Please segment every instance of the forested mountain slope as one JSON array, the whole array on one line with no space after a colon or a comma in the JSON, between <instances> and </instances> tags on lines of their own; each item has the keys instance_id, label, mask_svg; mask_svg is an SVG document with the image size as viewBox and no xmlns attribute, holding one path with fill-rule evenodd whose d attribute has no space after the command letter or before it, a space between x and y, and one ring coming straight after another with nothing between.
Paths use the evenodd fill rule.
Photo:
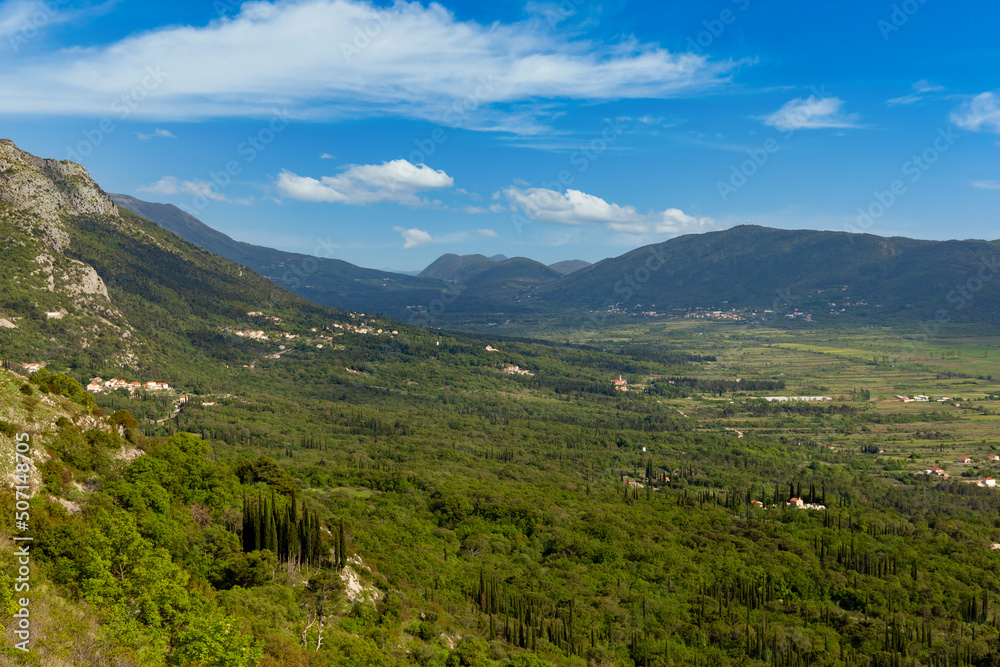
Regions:
<instances>
[{"instance_id":1,"label":"forested mountain slope","mask_svg":"<svg viewBox=\"0 0 1000 667\"><path fill-rule=\"evenodd\" d=\"M192 243L213 253L249 268L279 285L316 303L343 308L382 313L402 318L409 314L408 306L427 306L448 286L439 280L359 267L341 260L322 256L328 251L319 238L313 255L286 252L237 241L215 230L173 205L150 203L126 195L112 194L112 198L120 206L152 221Z\"/></svg>"},{"instance_id":2,"label":"forested mountain slope","mask_svg":"<svg viewBox=\"0 0 1000 667\"><path fill-rule=\"evenodd\" d=\"M634 309L638 303L666 312L674 308L773 308L776 298L780 306L811 308L821 318L831 302L866 302L864 313L874 321L887 317L913 320L933 318L937 310L945 310L953 321L996 321L1000 297L1000 289L996 288L1000 266L1000 244L995 241L927 241L841 232L772 229L750 225L741 225L724 231L684 236L631 251L619 257L607 259L535 290L538 310L571 307L602 308L612 304Z\"/></svg>"}]
</instances>

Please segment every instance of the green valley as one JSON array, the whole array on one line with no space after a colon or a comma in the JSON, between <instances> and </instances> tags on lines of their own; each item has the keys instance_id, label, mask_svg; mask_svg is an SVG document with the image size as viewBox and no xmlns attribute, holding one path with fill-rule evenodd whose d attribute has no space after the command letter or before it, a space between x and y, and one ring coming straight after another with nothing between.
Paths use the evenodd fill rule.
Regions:
<instances>
[{"instance_id":1,"label":"green valley","mask_svg":"<svg viewBox=\"0 0 1000 667\"><path fill-rule=\"evenodd\" d=\"M945 325L920 339L912 326L681 318L658 321L623 318L472 333L423 328L373 312L316 305L119 207L73 164L37 160L4 144L0 317L13 326L0 328L0 442L6 474L0 494L0 607L7 634L0 661L17 665L355 666L978 665L1000 665L1000 492L993 479L1000 476L1000 342L983 323ZM21 544L30 536L30 590L16 591ZM517 259L488 265L502 285ZM30 629L30 654L15 648Z\"/></svg>"}]
</instances>

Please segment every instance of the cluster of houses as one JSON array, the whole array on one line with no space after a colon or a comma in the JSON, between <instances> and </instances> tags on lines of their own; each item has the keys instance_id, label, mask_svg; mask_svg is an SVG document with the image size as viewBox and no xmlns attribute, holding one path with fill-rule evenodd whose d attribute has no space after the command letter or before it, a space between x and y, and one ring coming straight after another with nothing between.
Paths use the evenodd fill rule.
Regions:
<instances>
[{"instance_id":1,"label":"cluster of houses","mask_svg":"<svg viewBox=\"0 0 1000 667\"><path fill-rule=\"evenodd\" d=\"M786 506L799 509L816 510L825 510L826 508L824 505L815 503L807 503L802 499L793 497L787 501Z\"/></svg>"},{"instance_id":2,"label":"cluster of houses","mask_svg":"<svg viewBox=\"0 0 1000 667\"><path fill-rule=\"evenodd\" d=\"M707 319L718 319L739 321L745 319L742 314L734 309L728 311L716 310L712 310L708 311L700 309L686 312L684 318Z\"/></svg>"},{"instance_id":3,"label":"cluster of houses","mask_svg":"<svg viewBox=\"0 0 1000 667\"><path fill-rule=\"evenodd\" d=\"M785 504L786 507L790 507L798 509L815 510L825 510L827 506L816 503L806 503L802 498L792 497ZM764 502L755 499L750 502L752 507L761 509L765 508ZM775 507L780 507L780 504L772 506Z\"/></svg>"},{"instance_id":4,"label":"cluster of houses","mask_svg":"<svg viewBox=\"0 0 1000 667\"><path fill-rule=\"evenodd\" d=\"M92 393L100 393L114 391L120 389L125 389L132 393L139 391L164 391L170 389L168 383L164 382L149 381L144 383L140 382L130 382L116 378L105 380L99 377L94 377L87 386L86 390Z\"/></svg>"},{"instance_id":5,"label":"cluster of houses","mask_svg":"<svg viewBox=\"0 0 1000 667\"><path fill-rule=\"evenodd\" d=\"M235 335L241 337L249 338L254 340L265 341L269 340L268 334L261 330L251 331L253 330L239 330L234 332Z\"/></svg>"},{"instance_id":6,"label":"cluster of houses","mask_svg":"<svg viewBox=\"0 0 1000 667\"><path fill-rule=\"evenodd\" d=\"M822 396L771 396L762 398L768 402L820 402L831 401L832 397Z\"/></svg>"},{"instance_id":7,"label":"cluster of houses","mask_svg":"<svg viewBox=\"0 0 1000 667\"><path fill-rule=\"evenodd\" d=\"M44 363L23 363L18 366L27 373L32 374L45 367L47 365Z\"/></svg>"},{"instance_id":8,"label":"cluster of houses","mask_svg":"<svg viewBox=\"0 0 1000 667\"><path fill-rule=\"evenodd\" d=\"M275 323L279 323L282 321L280 317L275 316L265 315L260 311L249 311L246 316L253 317L261 317L264 319L271 321Z\"/></svg>"},{"instance_id":9,"label":"cluster of houses","mask_svg":"<svg viewBox=\"0 0 1000 667\"><path fill-rule=\"evenodd\" d=\"M946 479L951 476L943 469L937 466L919 471L923 474L937 476ZM996 479L988 477L982 480L971 480L967 482L982 487L996 487ZM956 463L961 464L969 464L973 463L973 458L966 456L961 456L956 459ZM990 453L987 457L988 462L1000 462L1000 455Z\"/></svg>"},{"instance_id":10,"label":"cluster of houses","mask_svg":"<svg viewBox=\"0 0 1000 667\"><path fill-rule=\"evenodd\" d=\"M901 395L895 395L895 398L904 403L917 402L929 402L933 399L925 395L917 395L912 397ZM937 402L944 402L950 400L950 397L941 397L934 399Z\"/></svg>"},{"instance_id":11,"label":"cluster of houses","mask_svg":"<svg viewBox=\"0 0 1000 667\"><path fill-rule=\"evenodd\" d=\"M380 335L384 333L393 335L397 335L400 333L396 330L388 331L381 328L370 327L363 324L358 325L348 324L333 323L332 327L336 329L340 329L345 331L362 335L368 334L371 335ZM375 320L371 320L371 323L374 324Z\"/></svg>"},{"instance_id":12,"label":"cluster of houses","mask_svg":"<svg viewBox=\"0 0 1000 667\"><path fill-rule=\"evenodd\" d=\"M634 479L625 479L623 483L627 486L639 489L646 488L644 484ZM668 483L670 482L670 477L663 477L661 481ZM659 491L659 488L653 487L653 491Z\"/></svg>"},{"instance_id":13,"label":"cluster of houses","mask_svg":"<svg viewBox=\"0 0 1000 667\"><path fill-rule=\"evenodd\" d=\"M519 375L532 376L535 374L525 369L521 369L518 365L508 365L502 369L502 372L513 375L515 374Z\"/></svg>"}]
</instances>

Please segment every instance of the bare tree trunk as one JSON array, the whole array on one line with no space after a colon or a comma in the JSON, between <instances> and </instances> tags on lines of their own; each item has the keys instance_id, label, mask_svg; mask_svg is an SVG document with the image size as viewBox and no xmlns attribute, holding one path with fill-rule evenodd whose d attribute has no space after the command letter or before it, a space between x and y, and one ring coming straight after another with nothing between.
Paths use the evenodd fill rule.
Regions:
<instances>
[{"instance_id":1,"label":"bare tree trunk","mask_svg":"<svg viewBox=\"0 0 1000 667\"><path fill-rule=\"evenodd\" d=\"M308 641L307 634L309 629L317 622L318 618L313 618L310 621L310 616L307 611L307 619L308 623L304 627L301 634L301 637L304 648L308 649Z\"/></svg>"}]
</instances>

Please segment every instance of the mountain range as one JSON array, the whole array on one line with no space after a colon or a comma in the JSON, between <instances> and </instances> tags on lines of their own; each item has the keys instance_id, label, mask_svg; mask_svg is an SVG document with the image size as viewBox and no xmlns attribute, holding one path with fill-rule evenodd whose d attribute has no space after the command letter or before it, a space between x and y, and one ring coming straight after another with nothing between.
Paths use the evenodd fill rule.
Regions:
<instances>
[{"instance_id":1,"label":"mountain range","mask_svg":"<svg viewBox=\"0 0 1000 667\"><path fill-rule=\"evenodd\" d=\"M531 259L445 254L415 277L363 269L339 260L315 259L233 241L171 205L145 203L124 195L112 195L117 203L224 257L246 265L303 296L322 304L350 308L368 308L401 318L429 310L436 303L447 302L434 316L434 322L477 326L501 313L510 317L585 317L588 312L681 314L709 311L745 311L770 318L808 312L816 321L863 317L875 320L997 321L1000 296L998 242L978 240L932 241L842 232L774 229L745 224L722 231L681 236L591 264L576 259L547 266ZM312 261L319 268L300 282L293 267Z\"/></svg>"},{"instance_id":2,"label":"mountain range","mask_svg":"<svg viewBox=\"0 0 1000 667\"><path fill-rule=\"evenodd\" d=\"M32 157L5 140L0 143L0 183L5 267L12 267L21 282L5 286L0 294L0 318L10 324L37 321L40 335L49 319L59 319L78 335L81 353L99 356L121 341L136 360L143 355L126 344L133 322L156 323L156 335L196 336L175 313L157 312L157 305L170 302L188 313L203 312L211 319L231 314L273 293L293 298L290 292L318 305L383 314L414 323L478 328L500 320L534 322L593 319L593 313L678 315L741 310L746 318L809 315L814 322L863 319L919 322L1000 322L1000 280L996 280L1000 242L979 240L931 241L840 232L772 229L745 224L719 232L681 236L592 264L564 263L551 266L523 257L445 254L416 276L358 267L343 260L286 252L236 241L172 205L150 203L125 195L107 195L78 164ZM121 311L141 297L153 304L138 318ZM211 304L200 296L185 300L195 285L213 285ZM48 285L62 285L73 294L62 300ZM24 288L35 283L42 291L28 299ZM110 295L117 291L130 297L113 305Z\"/></svg>"},{"instance_id":3,"label":"mountain range","mask_svg":"<svg viewBox=\"0 0 1000 667\"><path fill-rule=\"evenodd\" d=\"M581 268L590 265L580 259L557 263L558 270L526 258L509 258L502 256L445 254L416 276L360 267L338 259L287 252L237 241L205 224L193 216L173 205L147 202L125 194L111 194L116 204L155 223L194 244L220 256L248 267L284 287L317 303L358 310L373 310L397 317L405 317L439 299L442 293L463 292L465 302L483 298L490 311L497 303L509 307L516 299L515 295L561 278L571 268ZM317 255L325 249L316 247Z\"/></svg>"}]
</instances>

